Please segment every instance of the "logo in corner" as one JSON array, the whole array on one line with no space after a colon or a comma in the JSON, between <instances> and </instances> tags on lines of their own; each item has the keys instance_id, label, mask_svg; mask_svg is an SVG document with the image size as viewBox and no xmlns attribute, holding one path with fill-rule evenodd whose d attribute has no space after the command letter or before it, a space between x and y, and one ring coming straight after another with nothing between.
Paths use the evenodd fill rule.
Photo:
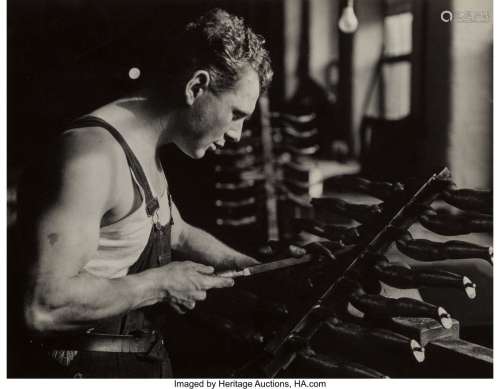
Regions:
<instances>
[{"instance_id":1,"label":"logo in corner","mask_svg":"<svg viewBox=\"0 0 500 389\"><path fill-rule=\"evenodd\" d=\"M448 23L452 21L453 19L453 13L449 10L446 10L442 11L440 16L442 21L446 23Z\"/></svg>"}]
</instances>

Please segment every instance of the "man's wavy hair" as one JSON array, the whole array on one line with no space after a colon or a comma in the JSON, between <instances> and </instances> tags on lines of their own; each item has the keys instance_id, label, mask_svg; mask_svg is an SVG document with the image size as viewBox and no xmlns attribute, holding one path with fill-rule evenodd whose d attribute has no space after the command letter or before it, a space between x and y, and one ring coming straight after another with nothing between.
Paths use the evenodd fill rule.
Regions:
<instances>
[{"instance_id":1,"label":"man's wavy hair","mask_svg":"<svg viewBox=\"0 0 500 389\"><path fill-rule=\"evenodd\" d=\"M244 20L221 9L212 9L195 21L188 24L183 32L173 43L173 50L162 60L157 78L152 81L152 89L157 98L170 92L175 94L179 94L179 88L183 88L192 75L197 70L207 70L210 76L210 87L214 93L221 92L232 88L240 78L244 69L250 67L258 74L261 94L266 90L272 79L273 74L269 54L264 46L265 40L245 25Z\"/></svg>"}]
</instances>

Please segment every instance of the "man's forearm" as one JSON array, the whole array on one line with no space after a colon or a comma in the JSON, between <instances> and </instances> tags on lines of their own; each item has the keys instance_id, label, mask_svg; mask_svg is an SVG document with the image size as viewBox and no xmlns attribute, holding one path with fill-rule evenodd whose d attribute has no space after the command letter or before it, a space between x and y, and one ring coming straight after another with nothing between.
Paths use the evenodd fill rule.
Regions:
<instances>
[{"instance_id":1,"label":"man's forearm","mask_svg":"<svg viewBox=\"0 0 500 389\"><path fill-rule=\"evenodd\" d=\"M193 226L186 224L180 244L176 249L186 256L186 259L197 261L214 267L218 270L241 268L258 263L254 259L239 252L231 248L210 234Z\"/></svg>"},{"instance_id":2,"label":"man's forearm","mask_svg":"<svg viewBox=\"0 0 500 389\"><path fill-rule=\"evenodd\" d=\"M154 304L162 300L164 292L158 287L158 281L153 269L144 272L115 279L99 278L85 272L57 284L51 282L51 288L41 285L36 289L32 301L27 305L26 316L29 325L38 332L67 331L91 327L93 322L122 314L141 307Z\"/></svg>"}]
</instances>

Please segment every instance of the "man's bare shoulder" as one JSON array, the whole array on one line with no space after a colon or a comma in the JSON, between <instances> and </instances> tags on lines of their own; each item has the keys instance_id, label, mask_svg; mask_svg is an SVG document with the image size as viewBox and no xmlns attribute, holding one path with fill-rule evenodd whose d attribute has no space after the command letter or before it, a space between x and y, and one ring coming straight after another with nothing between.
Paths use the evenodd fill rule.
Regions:
<instances>
[{"instance_id":1,"label":"man's bare shoulder","mask_svg":"<svg viewBox=\"0 0 500 389\"><path fill-rule=\"evenodd\" d=\"M41 200L46 204L55 201L72 201L77 197L84 197L88 200L100 203L105 208L113 207L114 197L114 188L118 183L120 167L126 160L120 146L107 131L99 128L90 127L71 130L67 131L60 136L42 160L31 162L23 177L22 187L29 197L33 197L37 191Z\"/></svg>"},{"instance_id":2,"label":"man's bare shoulder","mask_svg":"<svg viewBox=\"0 0 500 389\"><path fill-rule=\"evenodd\" d=\"M55 145L55 152L60 155L61 161L72 162L83 160L89 162L113 164L119 160L123 153L121 147L109 132L104 129L97 127L89 127L66 130L60 137Z\"/></svg>"},{"instance_id":3,"label":"man's bare shoulder","mask_svg":"<svg viewBox=\"0 0 500 389\"><path fill-rule=\"evenodd\" d=\"M60 136L53 149L54 155L48 158L53 158L56 165L53 173L60 176L62 179L73 180L79 179L85 182L99 184L102 188L94 188L97 190L103 189L112 184L117 174L117 171L121 161L124 157L119 145L107 131L100 128L91 127L85 128L75 129L67 131Z\"/></svg>"}]
</instances>

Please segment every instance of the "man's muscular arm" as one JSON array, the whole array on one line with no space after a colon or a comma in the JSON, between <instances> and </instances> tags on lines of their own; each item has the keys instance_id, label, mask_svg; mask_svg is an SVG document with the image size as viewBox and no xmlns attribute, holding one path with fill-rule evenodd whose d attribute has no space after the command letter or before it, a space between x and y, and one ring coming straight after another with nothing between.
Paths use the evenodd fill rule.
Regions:
<instances>
[{"instance_id":1,"label":"man's muscular arm","mask_svg":"<svg viewBox=\"0 0 500 389\"><path fill-rule=\"evenodd\" d=\"M25 244L32 247L31 281L25 305L25 316L28 326L37 331L44 332L90 327L93 321L118 315L134 309L166 300L177 310L194 307L194 302L205 298L206 289L231 285L233 281L205 275L213 272L213 268L193 263L174 263L137 274L114 279L99 278L85 271L84 267L97 248L101 217L114 206L116 186L116 160L100 144L78 136L70 136L62 143L60 160L48 171L38 172L42 175L50 175L33 194L38 201L21 204L21 214L24 207L32 209L22 216Z\"/></svg>"},{"instance_id":2,"label":"man's muscular arm","mask_svg":"<svg viewBox=\"0 0 500 389\"><path fill-rule=\"evenodd\" d=\"M182 218L174 203L171 211L173 212L174 226L172 236L172 242L173 248L179 251L191 260L215 267L216 270L242 269L246 267L255 265L260 262L231 248L210 234L185 222Z\"/></svg>"}]
</instances>

